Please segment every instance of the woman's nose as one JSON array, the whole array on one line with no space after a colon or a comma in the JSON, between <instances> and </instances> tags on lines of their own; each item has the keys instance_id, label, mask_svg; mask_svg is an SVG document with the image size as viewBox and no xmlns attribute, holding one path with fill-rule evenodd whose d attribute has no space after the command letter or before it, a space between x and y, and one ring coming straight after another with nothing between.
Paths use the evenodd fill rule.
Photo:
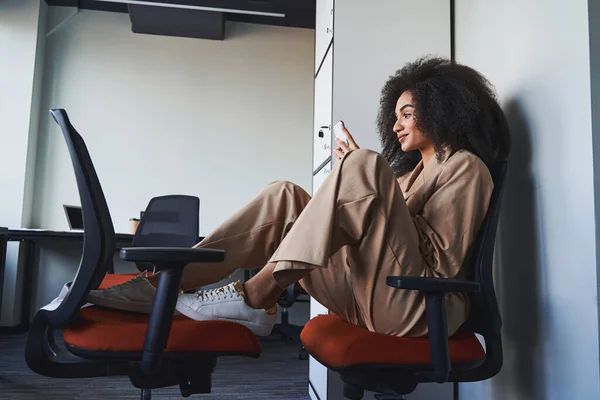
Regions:
<instances>
[{"instance_id":1,"label":"woman's nose","mask_svg":"<svg viewBox=\"0 0 600 400\"><path fill-rule=\"evenodd\" d=\"M396 134L404 129L402 125L401 125L399 121L395 121L397 122L394 124L393 130Z\"/></svg>"}]
</instances>

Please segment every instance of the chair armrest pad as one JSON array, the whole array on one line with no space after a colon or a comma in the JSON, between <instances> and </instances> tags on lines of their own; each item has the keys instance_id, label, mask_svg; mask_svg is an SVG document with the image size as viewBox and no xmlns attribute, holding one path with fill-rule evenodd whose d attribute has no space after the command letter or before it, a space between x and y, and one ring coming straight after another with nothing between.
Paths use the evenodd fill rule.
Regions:
<instances>
[{"instance_id":1,"label":"chair armrest pad","mask_svg":"<svg viewBox=\"0 0 600 400\"><path fill-rule=\"evenodd\" d=\"M225 251L216 249L196 248L157 247L138 247L134 248L123 248L120 252L120 256L123 260L130 261L139 261L163 264L183 264L181 267L188 263L205 262L220 262L224 260Z\"/></svg>"},{"instance_id":2,"label":"chair armrest pad","mask_svg":"<svg viewBox=\"0 0 600 400\"><path fill-rule=\"evenodd\" d=\"M480 292L480 284L477 282L459 279L445 278L405 277L407 276L388 276L386 280L387 285L393 287L400 289L418 290L426 293L439 292L445 293L458 292Z\"/></svg>"}]
</instances>

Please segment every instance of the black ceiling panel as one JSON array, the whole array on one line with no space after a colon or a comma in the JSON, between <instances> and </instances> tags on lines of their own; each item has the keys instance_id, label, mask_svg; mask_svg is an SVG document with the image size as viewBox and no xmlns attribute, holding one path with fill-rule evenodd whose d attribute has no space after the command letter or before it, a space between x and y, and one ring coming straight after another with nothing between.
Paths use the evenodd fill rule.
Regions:
<instances>
[{"instance_id":1,"label":"black ceiling panel","mask_svg":"<svg viewBox=\"0 0 600 400\"><path fill-rule=\"evenodd\" d=\"M225 17L223 13L192 10L185 10L173 8L161 8L150 6L139 6L131 5L129 8L129 13L132 26L132 31L135 33L185 37L202 39L221 40L225 39Z\"/></svg>"},{"instance_id":2,"label":"black ceiling panel","mask_svg":"<svg viewBox=\"0 0 600 400\"><path fill-rule=\"evenodd\" d=\"M242 10L247 12L274 13L286 14L284 17L267 16L233 12L224 12L224 19L226 20L271 25L314 29L315 24L316 0L263 0L259 1L243 0L143 0L148 3L157 3L157 7L165 10L165 17L172 23L172 15L177 14L166 10L174 8L160 7L159 3L166 4L203 7L218 8L233 10ZM69 6L84 9L125 13L129 12L128 4L93 0L45 0L49 6ZM202 11L179 9L192 13ZM189 23L189 18L185 19Z\"/></svg>"}]
</instances>

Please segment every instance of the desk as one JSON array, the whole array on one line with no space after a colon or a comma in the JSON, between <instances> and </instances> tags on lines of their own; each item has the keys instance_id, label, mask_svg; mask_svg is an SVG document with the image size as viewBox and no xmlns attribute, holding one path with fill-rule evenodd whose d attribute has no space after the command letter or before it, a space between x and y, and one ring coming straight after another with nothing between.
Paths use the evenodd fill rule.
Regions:
<instances>
[{"instance_id":1,"label":"desk","mask_svg":"<svg viewBox=\"0 0 600 400\"><path fill-rule=\"evenodd\" d=\"M12 229L0 227L0 314L2 309L2 300L5 270L7 242L11 241L20 242L24 249L25 258L23 264L25 269L24 273L23 288L21 299L22 308L21 313L21 327L27 327L31 319L30 311L34 285L33 279L36 265L35 260L37 248L36 244L40 241L83 241L83 231L59 231L35 229ZM116 250L132 245L133 235L130 234L116 233Z\"/></svg>"},{"instance_id":2,"label":"desk","mask_svg":"<svg viewBox=\"0 0 600 400\"><path fill-rule=\"evenodd\" d=\"M83 241L83 231L58 231L39 229L27 229L23 228L13 229L0 227L0 314L2 309L2 301L5 271L7 242L11 241L20 242L24 249L25 257L23 264L25 269L24 273L23 290L21 296L21 302L22 306L21 315L21 322L19 327L24 328L28 327L31 320L31 315L30 311L32 296L34 289L34 273L36 265L35 258L37 249L36 243L42 241ZM116 250L132 245L133 238L133 234L115 233L116 245ZM203 241L204 237L200 236L197 242Z\"/></svg>"}]
</instances>

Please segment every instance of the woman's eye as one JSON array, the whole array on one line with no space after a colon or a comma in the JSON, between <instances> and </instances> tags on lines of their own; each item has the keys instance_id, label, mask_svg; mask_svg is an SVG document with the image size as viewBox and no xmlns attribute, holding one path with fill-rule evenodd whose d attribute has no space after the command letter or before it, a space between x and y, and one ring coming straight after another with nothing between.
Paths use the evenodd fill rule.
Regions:
<instances>
[{"instance_id":1,"label":"woman's eye","mask_svg":"<svg viewBox=\"0 0 600 400\"><path fill-rule=\"evenodd\" d=\"M407 119L411 117L413 115L410 113L404 113L403 115L405 119Z\"/></svg>"}]
</instances>

